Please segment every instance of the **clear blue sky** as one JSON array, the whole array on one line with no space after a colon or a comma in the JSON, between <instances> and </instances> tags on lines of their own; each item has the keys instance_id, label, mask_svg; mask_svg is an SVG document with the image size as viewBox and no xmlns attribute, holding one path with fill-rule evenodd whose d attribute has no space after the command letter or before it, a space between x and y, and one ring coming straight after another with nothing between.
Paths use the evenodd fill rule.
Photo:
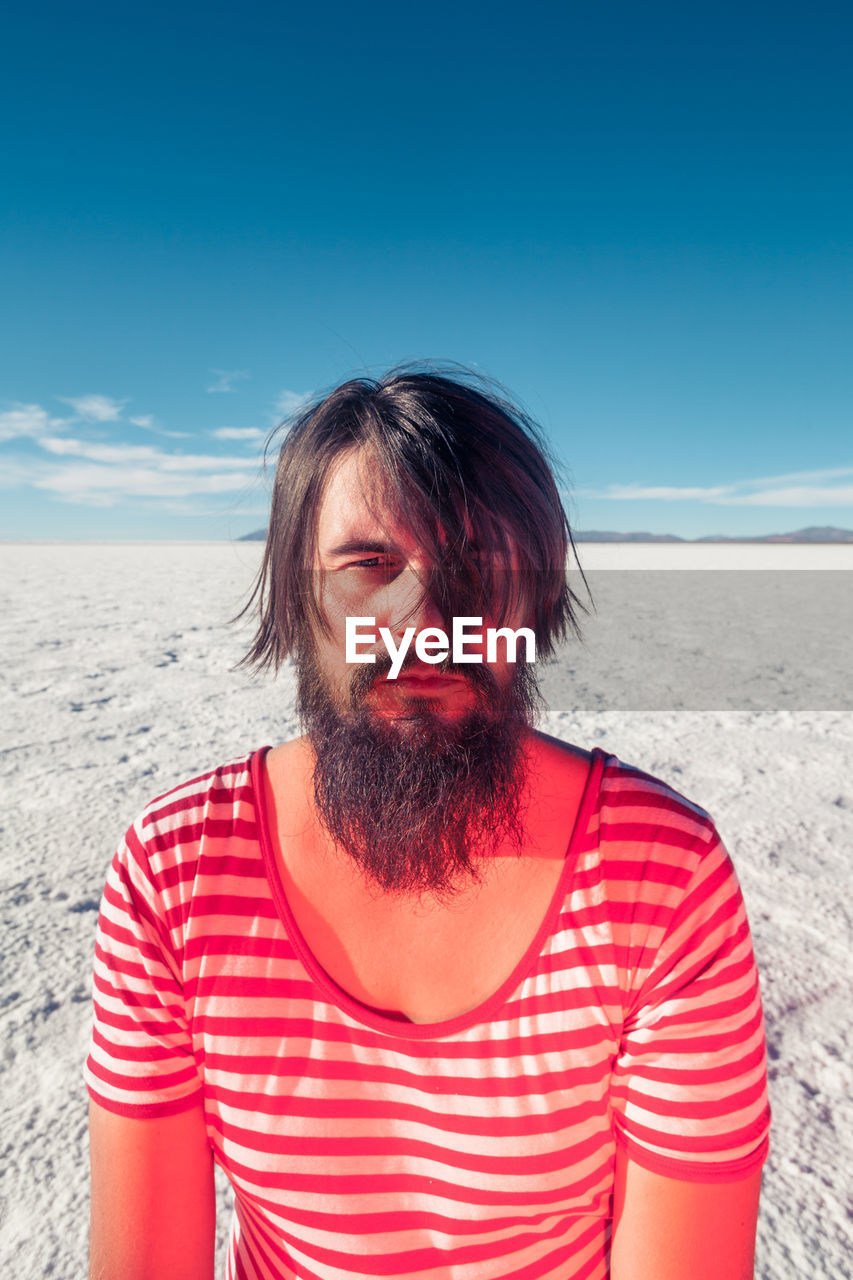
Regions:
<instances>
[{"instance_id":1,"label":"clear blue sky","mask_svg":"<svg viewBox=\"0 0 853 1280\"><path fill-rule=\"evenodd\" d=\"M6 19L0 70L4 128L0 406L1 538L219 538L240 535L265 523L266 491L259 477L259 442L279 414L304 394L411 357L458 360L499 378L540 421L573 482L570 513L580 528L737 535L789 530L816 523L853 527L853 97L851 8L840 3L752 4L399 3L348 4L33 3Z\"/></svg>"}]
</instances>

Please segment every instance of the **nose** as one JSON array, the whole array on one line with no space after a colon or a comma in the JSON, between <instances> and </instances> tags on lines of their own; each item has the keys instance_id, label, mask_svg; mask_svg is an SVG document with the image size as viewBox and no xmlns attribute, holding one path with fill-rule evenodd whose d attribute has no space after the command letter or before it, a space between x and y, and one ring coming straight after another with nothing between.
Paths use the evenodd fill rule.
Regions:
<instances>
[{"instance_id":1,"label":"nose","mask_svg":"<svg viewBox=\"0 0 853 1280\"><path fill-rule=\"evenodd\" d=\"M408 627L414 627L416 633L428 627L444 628L444 619L438 606L428 591L428 571L407 566L388 588L388 626L395 637L402 636Z\"/></svg>"}]
</instances>

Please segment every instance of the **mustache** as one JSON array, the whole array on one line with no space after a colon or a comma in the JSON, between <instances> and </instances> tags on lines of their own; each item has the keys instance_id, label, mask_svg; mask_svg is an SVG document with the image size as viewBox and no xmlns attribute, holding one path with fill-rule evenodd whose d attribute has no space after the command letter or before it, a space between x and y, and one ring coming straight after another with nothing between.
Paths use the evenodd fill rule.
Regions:
<instances>
[{"instance_id":1,"label":"mustache","mask_svg":"<svg viewBox=\"0 0 853 1280\"><path fill-rule=\"evenodd\" d=\"M494 695L499 689L498 682L490 668L485 663L455 663L449 656L440 663L430 664L431 672L437 676L459 678L469 683L479 692L485 695ZM350 696L354 703L362 701L374 684L386 678L392 667L392 657L386 652L377 653L375 663L358 665L350 677ZM424 673L424 665L414 656L405 660L396 678L403 677L412 672Z\"/></svg>"},{"instance_id":2,"label":"mustache","mask_svg":"<svg viewBox=\"0 0 853 1280\"><path fill-rule=\"evenodd\" d=\"M526 773L521 737L533 711L533 679L526 665L518 670L515 686L502 687L485 664L435 664L436 670L460 676L472 687L496 685L495 699L479 697L463 718L451 724L443 722L425 697L421 708L415 699L405 732L372 713L369 703L357 699L390 672L391 659L355 665L349 676L356 695L347 708L345 684L335 697L313 653L302 653L297 664L298 710L315 752L314 797L319 820L335 842L373 886L384 892L450 900L465 884L479 882L481 861L501 845L519 851L523 835L522 803Z\"/></svg>"}]
</instances>

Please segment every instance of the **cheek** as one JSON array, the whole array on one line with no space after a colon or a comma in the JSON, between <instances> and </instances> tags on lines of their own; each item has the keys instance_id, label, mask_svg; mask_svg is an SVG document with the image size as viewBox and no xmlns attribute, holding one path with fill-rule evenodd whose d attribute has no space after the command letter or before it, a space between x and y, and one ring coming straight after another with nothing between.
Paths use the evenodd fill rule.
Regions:
<instances>
[{"instance_id":1,"label":"cheek","mask_svg":"<svg viewBox=\"0 0 853 1280\"><path fill-rule=\"evenodd\" d=\"M361 630L377 632L378 626L389 625L390 611L387 587L379 587L366 581L366 574L360 577L353 575L338 575L333 581L327 583L317 597L330 628L330 643L339 646L342 656L345 651L347 618L369 619L373 621L362 625ZM368 651L369 646L364 646L363 651Z\"/></svg>"},{"instance_id":2,"label":"cheek","mask_svg":"<svg viewBox=\"0 0 853 1280\"><path fill-rule=\"evenodd\" d=\"M340 640L337 634L338 629L333 620L329 619L332 626L331 635L316 634L311 638L312 662L318 680L331 691L337 691L346 685L351 668L346 664L344 657L343 626L341 626Z\"/></svg>"},{"instance_id":3,"label":"cheek","mask_svg":"<svg viewBox=\"0 0 853 1280\"><path fill-rule=\"evenodd\" d=\"M323 583L322 579L315 584L315 598L318 603L319 610L326 620L334 638L338 632L343 633L346 617L349 611L348 603L335 579Z\"/></svg>"}]
</instances>

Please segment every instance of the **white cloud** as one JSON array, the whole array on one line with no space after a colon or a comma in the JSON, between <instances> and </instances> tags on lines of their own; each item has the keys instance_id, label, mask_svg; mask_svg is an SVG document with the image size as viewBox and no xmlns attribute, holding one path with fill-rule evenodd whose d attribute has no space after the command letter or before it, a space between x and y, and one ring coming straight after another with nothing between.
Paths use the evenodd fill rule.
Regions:
<instances>
[{"instance_id":1,"label":"white cloud","mask_svg":"<svg viewBox=\"0 0 853 1280\"><path fill-rule=\"evenodd\" d=\"M66 425L66 420L51 416L41 405L16 403L12 409L0 413L0 442L18 438L37 438L49 431L60 429Z\"/></svg>"},{"instance_id":2,"label":"white cloud","mask_svg":"<svg viewBox=\"0 0 853 1280\"><path fill-rule=\"evenodd\" d=\"M232 384L236 381L242 380L248 378L249 374L245 371L239 370L230 371L217 369L211 369L210 372L216 375L217 380L214 384L207 387L207 393L230 393L235 391L236 389Z\"/></svg>"},{"instance_id":3,"label":"white cloud","mask_svg":"<svg viewBox=\"0 0 853 1280\"><path fill-rule=\"evenodd\" d=\"M702 488L696 486L686 487L626 485L612 485L603 490L577 490L583 496L600 498L618 501L699 501L710 502L717 501L730 491L730 487L720 486Z\"/></svg>"},{"instance_id":4,"label":"white cloud","mask_svg":"<svg viewBox=\"0 0 853 1280\"><path fill-rule=\"evenodd\" d=\"M573 496L613 501L694 502L711 505L730 506L841 507L853 505L853 484L836 483L853 476L853 467L843 467L758 478L711 486L611 485L601 489L578 489Z\"/></svg>"},{"instance_id":5,"label":"white cloud","mask_svg":"<svg viewBox=\"0 0 853 1280\"><path fill-rule=\"evenodd\" d=\"M309 391L299 393L285 389L280 392L273 405L273 417L276 422L295 413L309 402L313 393Z\"/></svg>"},{"instance_id":6,"label":"white cloud","mask_svg":"<svg viewBox=\"0 0 853 1280\"><path fill-rule=\"evenodd\" d=\"M257 468L257 459L244 457L223 457L201 454L170 454L150 445L136 445L125 443L107 444L64 437L44 437L39 442L42 447L54 455L76 457L103 464L120 466L137 463L151 464L163 472L215 471L225 468L239 468L245 471Z\"/></svg>"},{"instance_id":7,"label":"white cloud","mask_svg":"<svg viewBox=\"0 0 853 1280\"><path fill-rule=\"evenodd\" d=\"M198 517L213 516L221 518L223 514L223 505L215 501L217 495L211 495L211 499L207 503L201 495L197 498L188 500L174 499L161 499L158 504L158 508L172 515ZM239 518L248 517L256 517L269 518L269 506L257 507L248 506L241 499L231 501L229 514L239 514Z\"/></svg>"},{"instance_id":8,"label":"white cloud","mask_svg":"<svg viewBox=\"0 0 853 1280\"><path fill-rule=\"evenodd\" d=\"M256 442L264 439L266 434L264 431L258 428L235 428L223 427L215 429L211 432L212 436L220 440L243 441Z\"/></svg>"},{"instance_id":9,"label":"white cloud","mask_svg":"<svg viewBox=\"0 0 853 1280\"><path fill-rule=\"evenodd\" d=\"M4 456L2 488L28 486L50 493L60 500L101 507L133 499L159 501L165 511L181 503L191 510L195 499L214 498L218 495L260 493L261 470L257 457L243 453L220 456L204 452L192 453L171 452L159 445L118 440L91 440L58 433L74 420L53 418L40 406L20 404L0 416L0 441L28 437L40 452ZM146 430L159 430L145 423Z\"/></svg>"},{"instance_id":10,"label":"white cloud","mask_svg":"<svg viewBox=\"0 0 853 1280\"><path fill-rule=\"evenodd\" d=\"M32 484L39 466L40 461L31 457L26 458L11 456L4 454L0 468L0 489L12 489Z\"/></svg>"},{"instance_id":11,"label":"white cloud","mask_svg":"<svg viewBox=\"0 0 853 1280\"><path fill-rule=\"evenodd\" d=\"M72 407L76 417L85 421L96 422L104 422L115 421L120 418L127 400L117 400L103 395L93 394L77 398L57 397L64 403Z\"/></svg>"},{"instance_id":12,"label":"white cloud","mask_svg":"<svg viewBox=\"0 0 853 1280\"><path fill-rule=\"evenodd\" d=\"M853 466L847 466L825 469L795 472L775 476L758 478L747 483L757 486L776 486L782 484L808 482L853 477Z\"/></svg>"},{"instance_id":13,"label":"white cloud","mask_svg":"<svg viewBox=\"0 0 853 1280\"><path fill-rule=\"evenodd\" d=\"M168 438L181 439L185 439L190 438L190 433L182 431L170 430L156 425L153 415L148 414L129 418L128 421L133 425L157 435Z\"/></svg>"},{"instance_id":14,"label":"white cloud","mask_svg":"<svg viewBox=\"0 0 853 1280\"><path fill-rule=\"evenodd\" d=\"M843 485L808 486L806 485L772 488L752 493L734 494L721 500L721 505L780 506L793 507L836 507L853 506L853 484Z\"/></svg>"},{"instance_id":15,"label":"white cloud","mask_svg":"<svg viewBox=\"0 0 853 1280\"><path fill-rule=\"evenodd\" d=\"M49 491L66 500L96 506L114 505L128 498L164 498L185 499L191 495L220 494L246 489L249 479L244 471L228 471L205 475L178 470L164 471L159 468L139 466L108 467L92 463L76 461L61 468L48 468L31 480L36 488Z\"/></svg>"}]
</instances>

